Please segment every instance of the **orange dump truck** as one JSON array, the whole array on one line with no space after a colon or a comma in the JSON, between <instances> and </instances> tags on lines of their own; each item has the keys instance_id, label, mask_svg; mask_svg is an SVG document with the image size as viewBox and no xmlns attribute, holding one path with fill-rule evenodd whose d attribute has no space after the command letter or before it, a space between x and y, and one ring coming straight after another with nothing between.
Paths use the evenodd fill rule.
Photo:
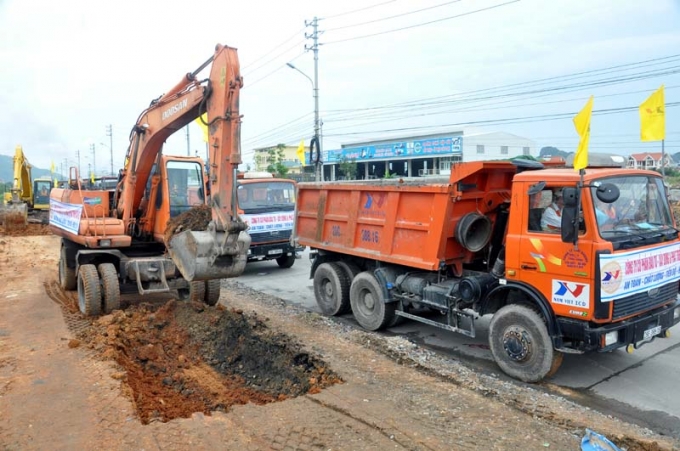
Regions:
<instances>
[{"instance_id":1,"label":"orange dump truck","mask_svg":"<svg viewBox=\"0 0 680 451\"><path fill-rule=\"evenodd\" d=\"M507 375L534 383L558 371L563 354L613 350L624 346L629 352L654 338L669 336L669 329L679 322L680 241L661 176L655 172L611 167L587 168L582 178L573 168L548 168L534 161L464 163L454 166L449 177L299 184L296 210L295 239L312 249L313 261L311 271L317 303L326 316L351 312L364 329L376 330L396 324L406 318L475 337L475 319L490 313L489 345L495 361Z\"/></svg>"}]
</instances>

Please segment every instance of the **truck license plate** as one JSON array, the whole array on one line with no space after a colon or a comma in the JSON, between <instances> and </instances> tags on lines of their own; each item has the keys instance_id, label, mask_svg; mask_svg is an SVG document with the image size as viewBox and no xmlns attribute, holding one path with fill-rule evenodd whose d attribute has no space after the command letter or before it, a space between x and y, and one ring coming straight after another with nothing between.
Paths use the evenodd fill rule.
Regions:
<instances>
[{"instance_id":1,"label":"truck license plate","mask_svg":"<svg viewBox=\"0 0 680 451\"><path fill-rule=\"evenodd\" d=\"M280 249L273 249L275 250L270 250L268 251L268 255L282 254L280 253L284 252Z\"/></svg>"},{"instance_id":2,"label":"truck license plate","mask_svg":"<svg viewBox=\"0 0 680 451\"><path fill-rule=\"evenodd\" d=\"M644 331L643 338L645 340L651 339L657 335L661 332L661 327L660 325Z\"/></svg>"}]
</instances>

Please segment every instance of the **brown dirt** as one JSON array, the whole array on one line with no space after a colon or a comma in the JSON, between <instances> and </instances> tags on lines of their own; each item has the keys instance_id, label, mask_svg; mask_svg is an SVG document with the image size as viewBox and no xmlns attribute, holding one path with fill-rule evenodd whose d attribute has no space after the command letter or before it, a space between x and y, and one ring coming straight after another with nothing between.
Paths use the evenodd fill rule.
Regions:
<instances>
[{"instance_id":1,"label":"brown dirt","mask_svg":"<svg viewBox=\"0 0 680 451\"><path fill-rule=\"evenodd\" d=\"M102 355L113 359L126 370L125 380L130 389L140 419L145 425L154 420L167 421L177 418L187 418L197 411L209 415L213 411L228 411L234 404L263 404L287 399L308 393L318 393L321 389L341 381L322 361L300 350L299 346L289 337L271 332L257 316L246 316L239 312L219 308L181 303L172 300L159 308L152 304L139 305L101 318L87 331L79 336Z\"/></svg>"},{"instance_id":2,"label":"brown dirt","mask_svg":"<svg viewBox=\"0 0 680 451\"><path fill-rule=\"evenodd\" d=\"M48 225L27 223L29 224L20 223L8 224L7 223L3 226L0 226L0 236L25 236L48 235L52 234Z\"/></svg>"},{"instance_id":3,"label":"brown dirt","mask_svg":"<svg viewBox=\"0 0 680 451\"><path fill-rule=\"evenodd\" d=\"M205 205L200 205L189 210L169 220L167 224L164 236L165 243L168 243L171 238L176 234L186 230L203 231L207 230L208 224L212 218L211 208Z\"/></svg>"},{"instance_id":4,"label":"brown dirt","mask_svg":"<svg viewBox=\"0 0 680 451\"><path fill-rule=\"evenodd\" d=\"M73 311L76 293L59 291L56 279L60 239L55 236L0 237L0 363L0 449L38 450L43 449L179 450L235 449L247 451L292 449L307 450L436 450L577 449L585 427L592 427L630 450L678 449L680 442L648 432L514 383L499 381L493 386L483 377L443 357L440 366L429 367L440 358L399 337L384 337L346 327L341 323L300 311L265 295L240 288L236 281L223 281L221 302L236 310L200 307L165 300L143 305L136 296L128 309L91 322ZM187 389L200 391L195 399L216 405L233 402L230 408L162 422L177 391L184 397ZM344 381L314 393L332 371L311 355L320 356ZM238 404L244 395L278 399L277 392L288 397L279 402ZM149 424L141 424L137 403L147 405ZM382 346L403 351L399 356L379 351ZM129 381L147 382L140 391L134 392ZM471 381L465 384L454 376L460 370ZM129 360L130 369L115 362ZM206 404L196 403L195 408L202 412ZM76 338L74 331L91 331ZM230 372L221 369L227 362Z\"/></svg>"}]
</instances>

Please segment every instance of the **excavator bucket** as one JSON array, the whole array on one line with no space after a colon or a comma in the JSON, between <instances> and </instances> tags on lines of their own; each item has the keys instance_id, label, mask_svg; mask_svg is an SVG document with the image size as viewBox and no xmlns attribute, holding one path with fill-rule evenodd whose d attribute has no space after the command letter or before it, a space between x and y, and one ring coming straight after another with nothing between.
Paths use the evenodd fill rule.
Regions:
<instances>
[{"instance_id":1,"label":"excavator bucket","mask_svg":"<svg viewBox=\"0 0 680 451\"><path fill-rule=\"evenodd\" d=\"M184 231L173 236L169 242L168 249L170 255L184 278L188 281L196 281L236 277L242 274L247 261L247 254L251 239L247 233L243 232L229 233L209 230L207 231Z\"/></svg>"},{"instance_id":2,"label":"excavator bucket","mask_svg":"<svg viewBox=\"0 0 680 451\"><path fill-rule=\"evenodd\" d=\"M28 215L28 207L26 203L10 203L0 207L0 221L4 226L5 231L15 228L22 228L27 225Z\"/></svg>"}]
</instances>

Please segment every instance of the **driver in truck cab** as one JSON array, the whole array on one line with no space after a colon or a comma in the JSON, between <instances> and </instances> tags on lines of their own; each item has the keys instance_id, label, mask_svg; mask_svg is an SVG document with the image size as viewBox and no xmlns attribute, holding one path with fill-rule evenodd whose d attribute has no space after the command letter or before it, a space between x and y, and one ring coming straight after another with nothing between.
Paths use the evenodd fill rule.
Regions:
<instances>
[{"instance_id":1,"label":"driver in truck cab","mask_svg":"<svg viewBox=\"0 0 680 451\"><path fill-rule=\"evenodd\" d=\"M562 209L564 205L563 198L562 188L557 188L553 190L552 198L552 202L543 212L541 219L541 228L543 231L559 233L561 229L561 221Z\"/></svg>"}]
</instances>

